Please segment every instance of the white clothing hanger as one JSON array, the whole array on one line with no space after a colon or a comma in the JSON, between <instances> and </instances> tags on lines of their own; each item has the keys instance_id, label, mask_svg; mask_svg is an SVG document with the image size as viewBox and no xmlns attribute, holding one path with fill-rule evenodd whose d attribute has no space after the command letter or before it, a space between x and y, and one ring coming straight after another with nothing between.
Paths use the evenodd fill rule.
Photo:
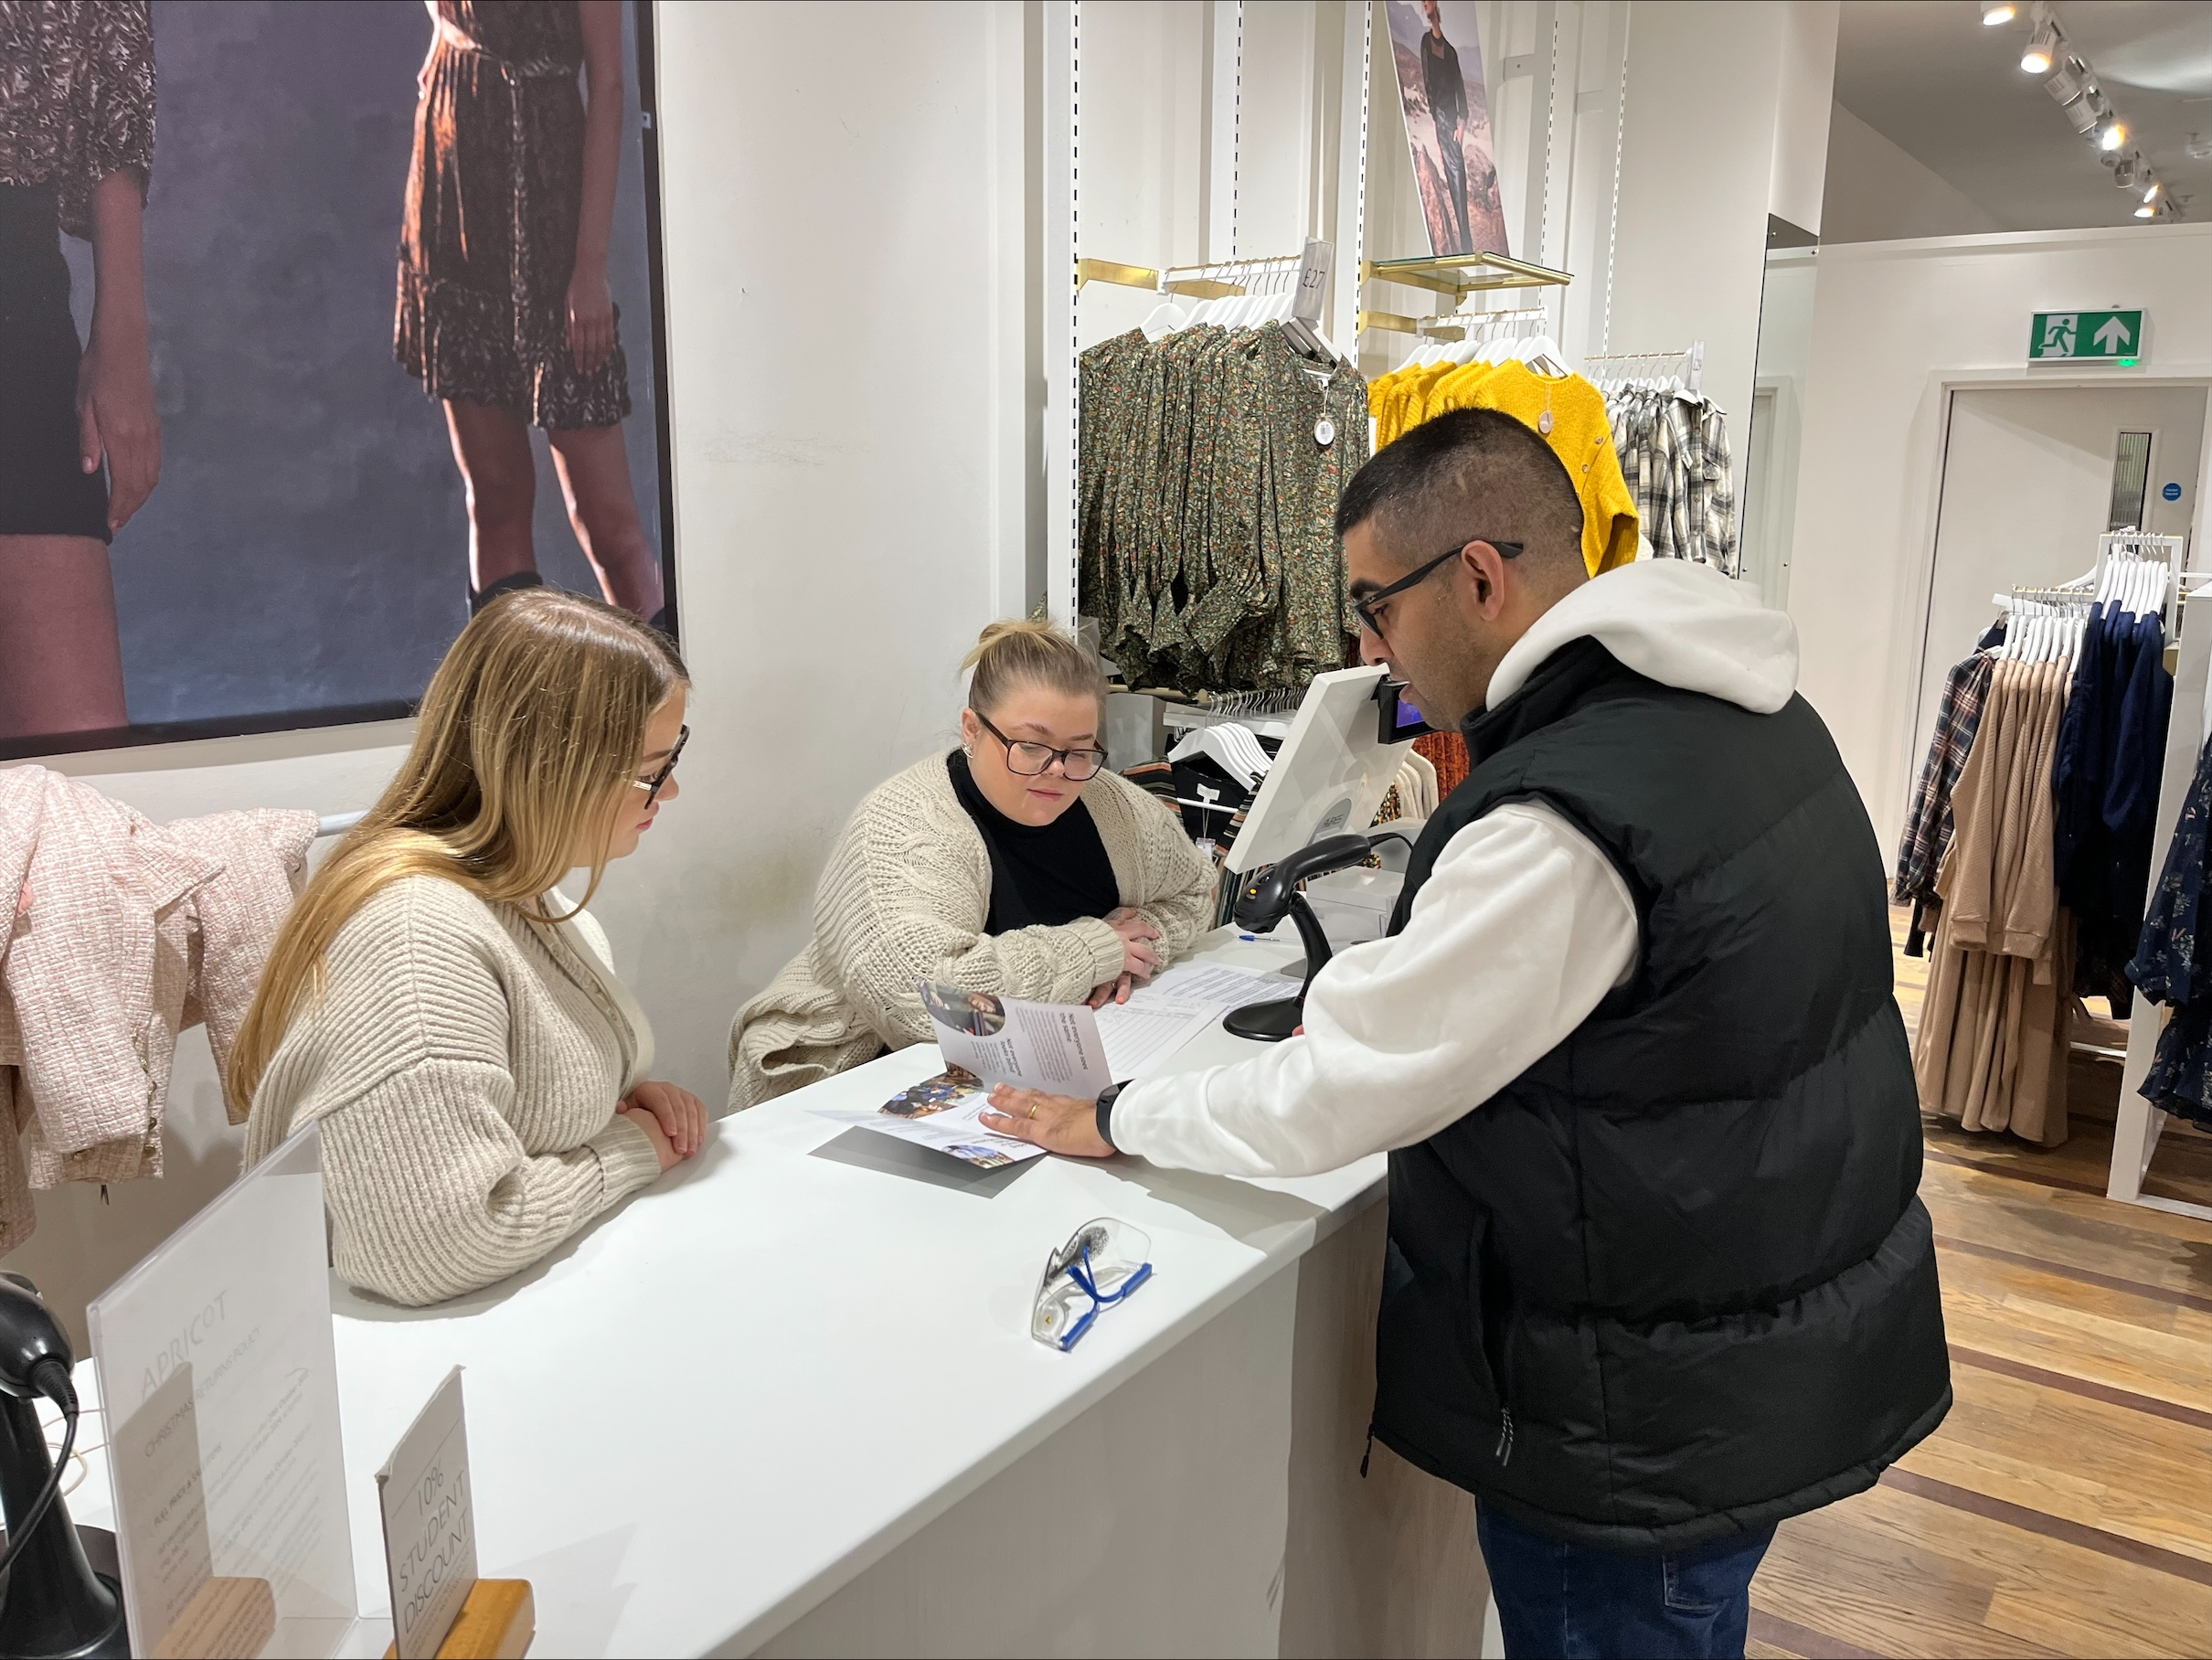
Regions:
<instances>
[{"instance_id":1,"label":"white clothing hanger","mask_svg":"<svg viewBox=\"0 0 2212 1660\"><path fill-rule=\"evenodd\" d=\"M1191 319L1179 305L1169 300L1155 307L1139 327L1147 340L1154 343L1187 326Z\"/></svg>"},{"instance_id":2,"label":"white clothing hanger","mask_svg":"<svg viewBox=\"0 0 2212 1660\"><path fill-rule=\"evenodd\" d=\"M1521 360L1535 372L1553 378L1560 378L1573 373L1562 360L1558 343L1547 335L1538 334L1525 343L1520 354Z\"/></svg>"},{"instance_id":3,"label":"white clothing hanger","mask_svg":"<svg viewBox=\"0 0 2212 1660\"><path fill-rule=\"evenodd\" d=\"M1206 754L1249 788L1256 787L1272 763L1250 729L1232 722L1196 729L1169 750L1170 761L1186 761L1196 754Z\"/></svg>"}]
</instances>

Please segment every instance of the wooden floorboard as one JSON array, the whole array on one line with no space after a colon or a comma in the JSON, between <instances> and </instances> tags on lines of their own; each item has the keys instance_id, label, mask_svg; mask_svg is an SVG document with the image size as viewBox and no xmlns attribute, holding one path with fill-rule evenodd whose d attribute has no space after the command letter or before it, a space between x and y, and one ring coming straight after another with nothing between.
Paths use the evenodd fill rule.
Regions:
<instances>
[{"instance_id":1,"label":"wooden floorboard","mask_svg":"<svg viewBox=\"0 0 2212 1660\"><path fill-rule=\"evenodd\" d=\"M1869 1492L1784 1524L1755 1582L1748 1655L1783 1656L2212 1655L2212 1223L2104 1199L2120 1072L2111 1061L2077 1055L2070 1070L2069 1141L2049 1151L1925 1116L1922 1195L1936 1225L1955 1403L1947 1421ZM2145 1191L2212 1204L2212 1139L2169 1124ZM1927 963L1898 955L1897 985L1909 1030L1919 1016ZM2107 1023L2089 1032L2106 1044L2124 1039Z\"/></svg>"}]
</instances>

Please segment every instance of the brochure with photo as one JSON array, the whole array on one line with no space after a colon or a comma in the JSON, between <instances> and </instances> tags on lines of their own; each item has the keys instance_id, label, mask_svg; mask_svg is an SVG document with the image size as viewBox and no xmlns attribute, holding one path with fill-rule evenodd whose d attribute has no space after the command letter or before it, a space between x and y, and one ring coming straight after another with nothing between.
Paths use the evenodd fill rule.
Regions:
<instances>
[{"instance_id":1,"label":"brochure with photo","mask_svg":"<svg viewBox=\"0 0 2212 1660\"><path fill-rule=\"evenodd\" d=\"M987 1130L980 1122L980 1113L987 1109L990 1086L973 1073L955 1065L899 1091L863 1122L870 1128L944 1153L984 1170L998 1169L1042 1154L1043 1148Z\"/></svg>"},{"instance_id":2,"label":"brochure with photo","mask_svg":"<svg viewBox=\"0 0 2212 1660\"><path fill-rule=\"evenodd\" d=\"M962 1069L992 1086L1003 1083L1085 1099L1094 1098L1114 1083L1095 1013L1086 1006L1027 1002L983 992L967 992L940 984L925 983L919 989L935 1027L940 1049L950 1067Z\"/></svg>"},{"instance_id":3,"label":"brochure with photo","mask_svg":"<svg viewBox=\"0 0 2212 1660\"><path fill-rule=\"evenodd\" d=\"M1126 1004L1110 1004L1096 1012L1086 1006L1033 1003L927 982L919 988L931 1018L946 1069L900 1090L872 1112L824 1107L819 1114L941 1151L984 1170L1038 1156L1041 1148L986 1128L981 1121L991 1090L1001 1082L1081 1099L1094 1098L1115 1081L1127 1082L1151 1072L1231 1007L1281 992L1281 981L1262 972L1218 965L1184 964L1135 992Z\"/></svg>"}]
</instances>

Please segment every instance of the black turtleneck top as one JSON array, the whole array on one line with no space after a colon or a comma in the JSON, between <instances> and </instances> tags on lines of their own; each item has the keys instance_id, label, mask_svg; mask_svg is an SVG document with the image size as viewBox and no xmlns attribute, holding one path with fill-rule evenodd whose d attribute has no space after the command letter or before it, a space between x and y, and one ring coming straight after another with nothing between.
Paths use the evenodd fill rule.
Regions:
<instances>
[{"instance_id":1,"label":"black turtleneck top","mask_svg":"<svg viewBox=\"0 0 2212 1660\"><path fill-rule=\"evenodd\" d=\"M1084 917L1103 918L1121 905L1118 883L1101 838L1085 803L1079 798L1048 825L1029 825L1007 817L990 803L973 781L965 754L955 749L946 760L954 792L978 828L991 858L992 881L986 933L993 936L1024 927L1062 925Z\"/></svg>"}]
</instances>

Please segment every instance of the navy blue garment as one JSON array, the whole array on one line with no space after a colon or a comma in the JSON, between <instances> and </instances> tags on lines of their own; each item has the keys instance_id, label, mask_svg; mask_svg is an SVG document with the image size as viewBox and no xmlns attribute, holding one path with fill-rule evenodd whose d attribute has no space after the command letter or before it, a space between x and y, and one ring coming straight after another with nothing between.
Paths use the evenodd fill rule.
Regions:
<instances>
[{"instance_id":1,"label":"navy blue garment","mask_svg":"<svg viewBox=\"0 0 2212 1660\"><path fill-rule=\"evenodd\" d=\"M2113 838L2115 897L2143 893L2149 878L2150 846L2172 697L2172 676L2164 665L2164 635L2158 617L2136 618L2130 643L2132 655L2114 724L2114 745L2109 765L2100 816Z\"/></svg>"},{"instance_id":2,"label":"navy blue garment","mask_svg":"<svg viewBox=\"0 0 2212 1660\"><path fill-rule=\"evenodd\" d=\"M2093 606L2085 629L2059 731L2053 767L2055 873L2070 907L2073 867L2079 846L2090 825L2101 820L2101 706L2106 672L2107 627L2102 602Z\"/></svg>"},{"instance_id":3,"label":"navy blue garment","mask_svg":"<svg viewBox=\"0 0 2212 1660\"><path fill-rule=\"evenodd\" d=\"M1492 1505L1477 1505L1478 1536L1500 1615L1505 1655L1512 1660L1526 1656L1558 1656L1574 1660L1611 1660L1623 1655L1655 1660L1696 1660L1744 1655L1752 1578L1774 1535L1771 1524L1749 1535L1736 1534L1669 1554L1633 1554L1561 1540L1523 1526Z\"/></svg>"},{"instance_id":4,"label":"navy blue garment","mask_svg":"<svg viewBox=\"0 0 2212 1660\"><path fill-rule=\"evenodd\" d=\"M2136 955L2126 967L2131 979L2151 999L2175 1008L2160 1036L2153 1063L2140 1091L2154 1105L2212 1128L2212 963L2207 963L2206 927L2212 918L2204 903L2208 862L2212 862L2212 745L2207 745L2200 759L2142 931Z\"/></svg>"},{"instance_id":5,"label":"navy blue garment","mask_svg":"<svg viewBox=\"0 0 2212 1660\"><path fill-rule=\"evenodd\" d=\"M2160 616L2104 612L2093 609L2062 724L2052 779L2055 795L2054 856L2061 899L2078 925L2075 989L2081 996L2106 995L2119 1018L2128 1015L2132 995L2125 966L2137 946L2153 857L2154 822L2172 692L2172 676L2164 665L2164 635Z\"/></svg>"}]
</instances>

